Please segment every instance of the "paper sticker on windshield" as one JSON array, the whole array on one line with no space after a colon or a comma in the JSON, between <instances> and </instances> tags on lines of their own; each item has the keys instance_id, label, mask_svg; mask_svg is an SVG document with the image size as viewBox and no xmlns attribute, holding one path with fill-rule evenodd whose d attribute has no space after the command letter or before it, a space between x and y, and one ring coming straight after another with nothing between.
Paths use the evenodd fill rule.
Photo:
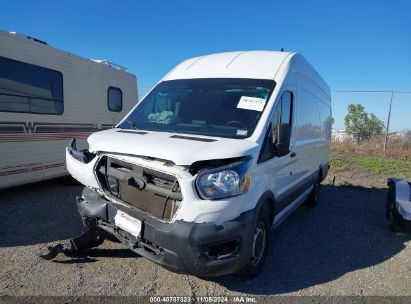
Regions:
<instances>
[{"instance_id":1,"label":"paper sticker on windshield","mask_svg":"<svg viewBox=\"0 0 411 304\"><path fill-rule=\"evenodd\" d=\"M265 104L266 100L262 98L243 96L242 96L237 106L237 108L245 109L250 110L259 111L259 112L263 111Z\"/></svg>"},{"instance_id":2,"label":"paper sticker on windshield","mask_svg":"<svg viewBox=\"0 0 411 304\"><path fill-rule=\"evenodd\" d=\"M237 130L237 135L242 136L246 136L248 132L247 130Z\"/></svg>"}]
</instances>

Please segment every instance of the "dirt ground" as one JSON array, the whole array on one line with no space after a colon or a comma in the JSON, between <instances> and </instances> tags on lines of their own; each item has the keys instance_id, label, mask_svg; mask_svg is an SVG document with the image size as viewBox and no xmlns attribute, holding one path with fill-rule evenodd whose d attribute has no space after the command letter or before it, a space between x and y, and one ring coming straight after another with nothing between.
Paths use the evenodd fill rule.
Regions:
<instances>
[{"instance_id":1,"label":"dirt ground","mask_svg":"<svg viewBox=\"0 0 411 304\"><path fill-rule=\"evenodd\" d=\"M314 209L300 207L296 212L271 234L268 259L261 275L252 281L243 281L234 275L206 280L187 275L175 274L126 249L123 245L106 241L98 248L87 251L88 258L74 259L63 257L54 262L46 262L38 257L48 246L67 239L80 233L81 223L75 206L75 197L81 193L82 187L73 183L68 179L62 179L0 192L0 295L57 295L61 296L102 295L167 295L190 296L213 295L217 296L242 294L253 295L404 295L411 296L411 233L396 234L389 232L384 214L385 189L357 187L323 185L319 206Z\"/></svg>"}]
</instances>

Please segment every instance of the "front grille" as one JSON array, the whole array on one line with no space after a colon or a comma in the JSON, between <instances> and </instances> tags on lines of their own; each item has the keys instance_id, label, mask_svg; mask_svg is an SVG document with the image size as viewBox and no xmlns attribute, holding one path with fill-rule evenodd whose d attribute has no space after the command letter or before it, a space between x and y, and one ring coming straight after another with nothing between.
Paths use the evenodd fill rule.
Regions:
<instances>
[{"instance_id":1,"label":"front grille","mask_svg":"<svg viewBox=\"0 0 411 304\"><path fill-rule=\"evenodd\" d=\"M149 191L140 190L135 187L127 185L125 182L119 182L119 192L121 200L136 208L146 212L157 218L164 219L168 220L172 218L173 212L173 205L174 201L161 196Z\"/></svg>"},{"instance_id":2,"label":"front grille","mask_svg":"<svg viewBox=\"0 0 411 304\"><path fill-rule=\"evenodd\" d=\"M178 181L174 176L166 174L108 157L103 157L100 161L97 167L97 175L101 184L108 195L114 197L131 206L147 213L156 218L168 221L172 219L178 208L182 200L182 196Z\"/></svg>"}]
</instances>

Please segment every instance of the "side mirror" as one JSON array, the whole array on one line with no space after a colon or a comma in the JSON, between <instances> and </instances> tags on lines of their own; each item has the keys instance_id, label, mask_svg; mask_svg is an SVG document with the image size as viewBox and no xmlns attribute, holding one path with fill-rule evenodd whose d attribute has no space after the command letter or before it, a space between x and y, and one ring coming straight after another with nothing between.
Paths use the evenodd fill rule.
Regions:
<instances>
[{"instance_id":1,"label":"side mirror","mask_svg":"<svg viewBox=\"0 0 411 304\"><path fill-rule=\"evenodd\" d=\"M291 128L289 124L280 124L279 127L278 131L277 144L276 142L275 147L276 153L280 156L282 156L287 154L290 152L289 145L290 147Z\"/></svg>"}]
</instances>

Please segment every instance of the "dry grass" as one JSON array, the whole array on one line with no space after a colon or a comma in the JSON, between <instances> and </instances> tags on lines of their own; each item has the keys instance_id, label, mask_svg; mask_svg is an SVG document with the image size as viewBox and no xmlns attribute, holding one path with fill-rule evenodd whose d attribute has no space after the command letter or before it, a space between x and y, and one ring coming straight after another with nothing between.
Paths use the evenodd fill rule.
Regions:
<instances>
[{"instance_id":1,"label":"dry grass","mask_svg":"<svg viewBox=\"0 0 411 304\"><path fill-rule=\"evenodd\" d=\"M383 150L384 142L384 137L380 136L359 144L349 140L338 142L333 142L331 148L330 174L326 181L331 182L335 176L336 184L349 185L356 185L368 187L385 187L387 177L397 177L411 180L411 141L408 137L393 136L389 139L387 152Z\"/></svg>"},{"instance_id":2,"label":"dry grass","mask_svg":"<svg viewBox=\"0 0 411 304\"><path fill-rule=\"evenodd\" d=\"M341 150L346 153L350 153L354 155L361 155L372 156L389 159L411 159L411 138L404 136L390 136L388 142L386 151L384 151L384 136L382 135L360 143L357 143L352 140L347 140L338 142L336 141L332 143L332 152Z\"/></svg>"}]
</instances>

